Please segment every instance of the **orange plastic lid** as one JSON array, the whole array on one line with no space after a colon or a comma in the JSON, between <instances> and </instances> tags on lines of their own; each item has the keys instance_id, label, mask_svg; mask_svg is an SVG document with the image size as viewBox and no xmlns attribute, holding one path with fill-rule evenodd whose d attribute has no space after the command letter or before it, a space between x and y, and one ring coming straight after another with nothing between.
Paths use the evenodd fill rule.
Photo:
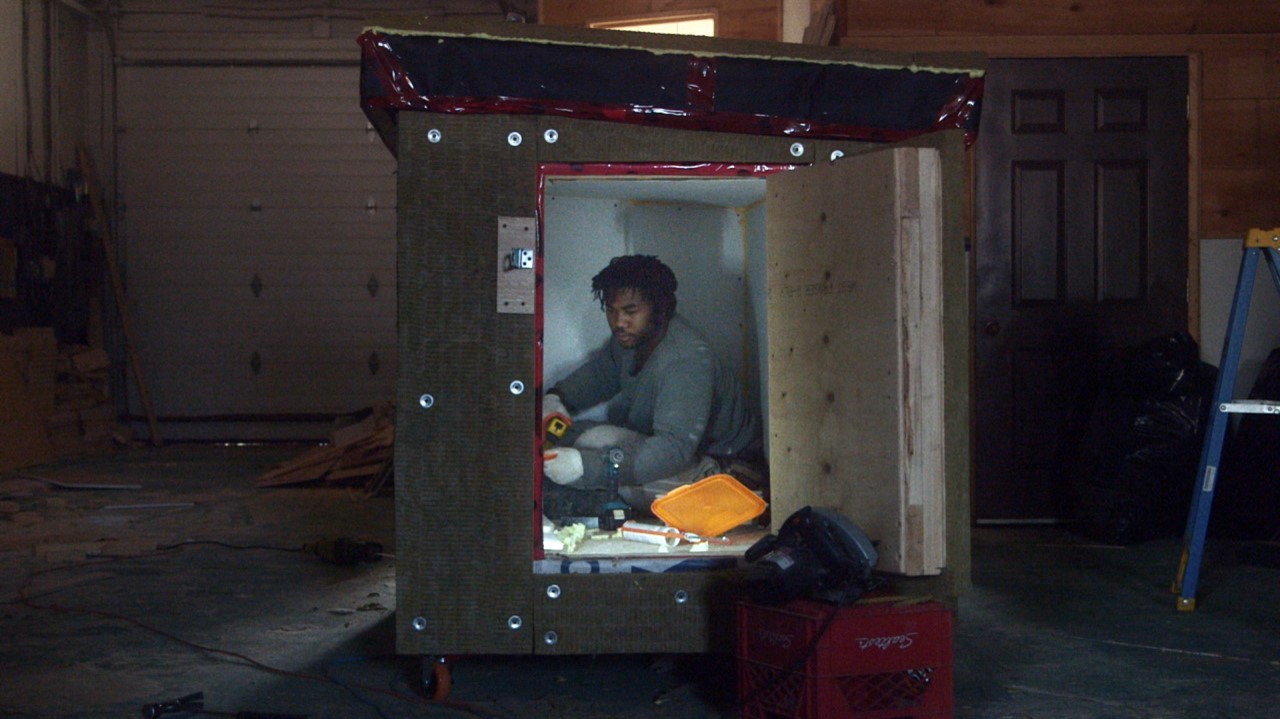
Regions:
<instances>
[{"instance_id":1,"label":"orange plastic lid","mask_svg":"<svg viewBox=\"0 0 1280 719\"><path fill-rule=\"evenodd\" d=\"M707 477L692 484L676 488L652 503L651 511L668 525L683 531L705 537L717 536L762 514L767 506L765 502L730 475L718 474Z\"/></svg>"}]
</instances>

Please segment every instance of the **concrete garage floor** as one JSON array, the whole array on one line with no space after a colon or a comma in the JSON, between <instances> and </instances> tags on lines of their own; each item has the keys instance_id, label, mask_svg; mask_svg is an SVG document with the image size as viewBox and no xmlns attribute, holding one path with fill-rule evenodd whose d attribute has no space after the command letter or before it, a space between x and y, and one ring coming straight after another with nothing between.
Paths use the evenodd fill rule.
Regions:
<instances>
[{"instance_id":1,"label":"concrete garage floor","mask_svg":"<svg viewBox=\"0 0 1280 719\"><path fill-rule=\"evenodd\" d=\"M9 502L0 524L0 717L139 717L143 707L203 691L206 709L227 716L248 712L334 717L640 718L701 719L732 716L734 662L722 656L465 657L453 664L450 702L432 705L419 700L410 686L417 660L395 655L392 622L395 606L395 559L344 568L293 550L319 538L349 536L379 541L394 555L393 500L341 489L305 488L258 490L253 479L268 467L298 454L298 448L177 445L28 469L25 473L65 482L139 484L136 490L69 490L9 475L0 478L0 501ZM1240 562L1238 544L1210 543L1197 611L1177 614L1169 587L1180 549L1173 538L1124 549L1093 544L1055 528L1006 528L975 531L973 591L961 600L954 643L956 718L1276 718L1280 702L1280 570Z\"/></svg>"}]
</instances>

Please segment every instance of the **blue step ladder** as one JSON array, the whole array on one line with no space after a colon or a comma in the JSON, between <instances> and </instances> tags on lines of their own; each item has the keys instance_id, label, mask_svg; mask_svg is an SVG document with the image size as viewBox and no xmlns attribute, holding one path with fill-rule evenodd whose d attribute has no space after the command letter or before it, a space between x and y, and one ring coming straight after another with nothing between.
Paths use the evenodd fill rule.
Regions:
<instances>
[{"instance_id":1,"label":"blue step ladder","mask_svg":"<svg viewBox=\"0 0 1280 719\"><path fill-rule=\"evenodd\" d=\"M1251 298L1260 258L1265 258L1276 287L1280 292L1280 227L1269 230L1252 229L1246 235L1238 280L1224 339L1224 345L1213 397L1214 405L1206 428L1195 488L1183 540L1183 548L1177 574L1172 587L1173 593L1178 594L1177 610L1189 612L1195 610L1195 595L1212 502L1227 428L1232 414L1250 413L1280 415L1280 402L1260 400L1232 400L1231 396L1234 391Z\"/></svg>"}]
</instances>

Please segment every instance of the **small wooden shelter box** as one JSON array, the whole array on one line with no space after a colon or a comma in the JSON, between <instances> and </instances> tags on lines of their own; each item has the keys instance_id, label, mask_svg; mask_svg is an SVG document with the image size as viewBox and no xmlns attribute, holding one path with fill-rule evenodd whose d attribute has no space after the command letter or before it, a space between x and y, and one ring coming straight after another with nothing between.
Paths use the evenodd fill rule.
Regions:
<instances>
[{"instance_id":1,"label":"small wooden shelter box","mask_svg":"<svg viewBox=\"0 0 1280 719\"><path fill-rule=\"evenodd\" d=\"M834 48L501 24L414 20L365 31L361 102L398 162L399 376L396 437L397 643L400 653L419 655L731 651L742 555L579 562L542 552L539 500L541 391L607 336L589 278L616 254L657 254L678 273L680 312L701 327L738 373L764 420L772 480L769 499L774 526L805 505L836 508L879 542L880 569L923 593L954 598L968 585L968 266L963 232L965 140L975 132L982 68L979 58L896 56Z\"/></svg>"}]
</instances>

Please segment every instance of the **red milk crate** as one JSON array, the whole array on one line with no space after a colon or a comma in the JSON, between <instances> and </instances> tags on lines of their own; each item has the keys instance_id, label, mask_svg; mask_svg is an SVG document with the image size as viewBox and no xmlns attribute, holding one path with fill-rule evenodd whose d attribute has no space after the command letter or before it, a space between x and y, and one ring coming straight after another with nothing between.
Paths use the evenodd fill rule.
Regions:
<instances>
[{"instance_id":1,"label":"red milk crate","mask_svg":"<svg viewBox=\"0 0 1280 719\"><path fill-rule=\"evenodd\" d=\"M738 627L737 646L738 694L743 719L949 719L952 715L951 617L946 605L935 601L916 602L866 601L843 607L809 600L797 600L775 608L741 601L737 610ZM819 634L833 612L837 612L820 638Z\"/></svg>"}]
</instances>

